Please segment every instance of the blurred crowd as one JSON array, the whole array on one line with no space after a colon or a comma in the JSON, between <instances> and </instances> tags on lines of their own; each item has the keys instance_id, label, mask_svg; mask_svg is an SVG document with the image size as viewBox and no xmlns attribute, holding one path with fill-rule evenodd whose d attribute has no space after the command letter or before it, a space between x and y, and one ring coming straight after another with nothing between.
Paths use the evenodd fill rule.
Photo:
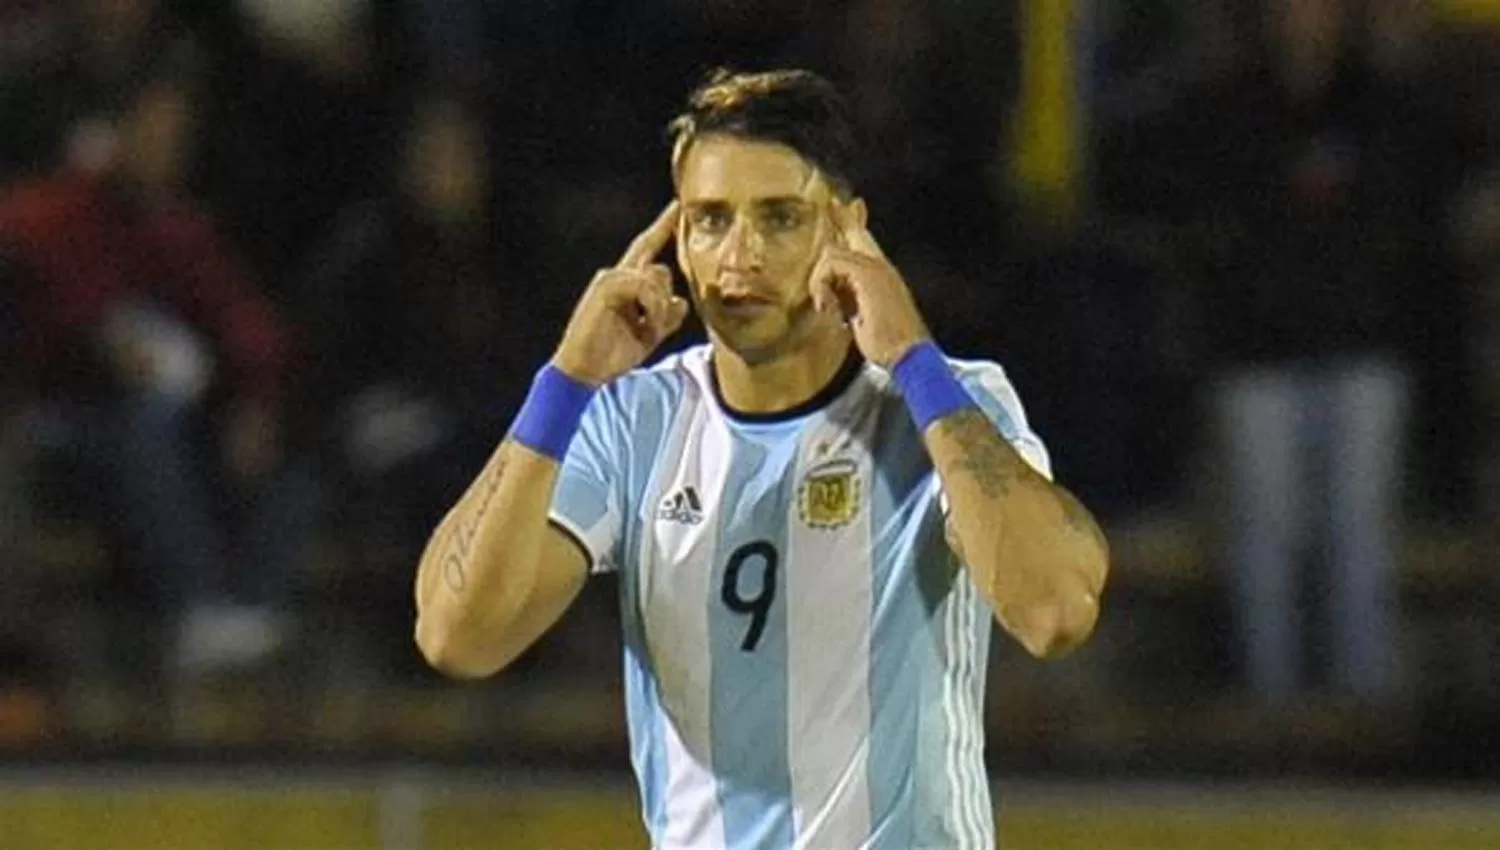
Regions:
<instances>
[{"instance_id":1,"label":"blurred crowd","mask_svg":"<svg viewBox=\"0 0 1500 850\"><path fill-rule=\"evenodd\" d=\"M184 683L299 658L304 679L430 685L411 646L410 579L425 536L498 440L593 269L609 261L671 193L662 130L684 92L713 66L807 66L831 76L848 93L870 153L862 178L873 222L949 351L1003 361L1057 458L1057 473L1115 530L1183 516L1202 532L1211 585L1223 591L1231 686L1271 712L1321 690L1388 711L1423 687L1403 629L1402 578L1413 528L1458 529L1484 576L1500 536L1500 12L1476 0L842 0L485 3L475 0L0 0L0 742L67 740L61 694L104 679L153 704ZM580 651L530 663L523 676L583 663L585 677L615 668L605 597ZM1500 637L1479 628L1481 666L1500 660Z\"/></svg>"}]
</instances>

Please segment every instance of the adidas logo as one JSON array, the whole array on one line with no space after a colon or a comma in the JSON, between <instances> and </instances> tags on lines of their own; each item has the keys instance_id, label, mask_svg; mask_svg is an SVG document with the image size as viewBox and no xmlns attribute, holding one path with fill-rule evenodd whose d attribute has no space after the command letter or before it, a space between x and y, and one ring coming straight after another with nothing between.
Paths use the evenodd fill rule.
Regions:
<instances>
[{"instance_id":1,"label":"adidas logo","mask_svg":"<svg viewBox=\"0 0 1500 850\"><path fill-rule=\"evenodd\" d=\"M678 489L663 499L658 512L658 519L688 525L696 525L703 520L703 507L695 488L689 485Z\"/></svg>"}]
</instances>

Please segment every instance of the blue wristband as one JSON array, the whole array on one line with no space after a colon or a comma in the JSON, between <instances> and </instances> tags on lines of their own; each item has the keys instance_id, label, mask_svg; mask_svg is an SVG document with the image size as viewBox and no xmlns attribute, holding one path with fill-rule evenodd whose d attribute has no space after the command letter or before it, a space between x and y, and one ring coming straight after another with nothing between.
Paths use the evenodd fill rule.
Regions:
<instances>
[{"instance_id":1,"label":"blue wristband","mask_svg":"<svg viewBox=\"0 0 1500 850\"><path fill-rule=\"evenodd\" d=\"M596 391L594 387L571 377L549 363L537 373L527 397L511 427L511 438L517 442L561 462L579 426L584 412Z\"/></svg>"},{"instance_id":2,"label":"blue wristband","mask_svg":"<svg viewBox=\"0 0 1500 850\"><path fill-rule=\"evenodd\" d=\"M913 346L890 369L895 383L901 393L920 432L924 432L932 422L963 408L976 405L974 401L955 376L941 350L934 342L926 341Z\"/></svg>"}]
</instances>

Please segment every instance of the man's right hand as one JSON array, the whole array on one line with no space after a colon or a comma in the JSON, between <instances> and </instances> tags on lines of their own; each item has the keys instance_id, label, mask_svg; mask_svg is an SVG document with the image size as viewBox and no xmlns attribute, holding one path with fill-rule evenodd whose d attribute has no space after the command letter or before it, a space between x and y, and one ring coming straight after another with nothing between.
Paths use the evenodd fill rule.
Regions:
<instances>
[{"instance_id":1,"label":"man's right hand","mask_svg":"<svg viewBox=\"0 0 1500 850\"><path fill-rule=\"evenodd\" d=\"M651 225L635 238L616 266L598 271L577 305L552 362L559 369L573 378L599 387L640 365L663 341L680 327L689 310L687 301L673 293L671 270L665 265L652 262L671 239L678 221L679 205L675 201L668 205Z\"/></svg>"}]
</instances>

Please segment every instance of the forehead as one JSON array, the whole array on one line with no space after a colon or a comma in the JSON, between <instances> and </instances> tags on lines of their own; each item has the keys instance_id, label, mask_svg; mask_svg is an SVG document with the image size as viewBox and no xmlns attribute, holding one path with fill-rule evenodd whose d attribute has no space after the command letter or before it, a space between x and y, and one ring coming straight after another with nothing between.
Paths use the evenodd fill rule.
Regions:
<instances>
[{"instance_id":1,"label":"forehead","mask_svg":"<svg viewBox=\"0 0 1500 850\"><path fill-rule=\"evenodd\" d=\"M749 202L764 198L799 197L816 200L828 195L826 182L816 168L793 149L779 143L741 139L723 135L711 135L692 141L678 165L678 194L683 203L711 201Z\"/></svg>"}]
</instances>

